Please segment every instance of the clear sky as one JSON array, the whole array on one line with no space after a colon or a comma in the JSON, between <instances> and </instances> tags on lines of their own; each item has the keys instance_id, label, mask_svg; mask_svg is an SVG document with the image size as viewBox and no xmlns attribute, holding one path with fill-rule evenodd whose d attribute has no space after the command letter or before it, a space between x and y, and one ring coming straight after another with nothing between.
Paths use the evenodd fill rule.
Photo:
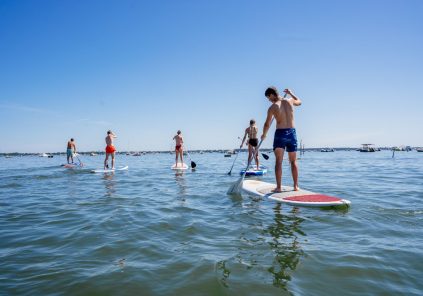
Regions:
<instances>
[{"instance_id":1,"label":"clear sky","mask_svg":"<svg viewBox=\"0 0 423 296\"><path fill-rule=\"evenodd\" d=\"M261 129L269 103L264 96L265 87L274 85L281 89L289 87L303 100L303 105L296 109L296 124L298 136L307 147L356 147L363 143L374 143L379 146L413 145L423 147L423 0L374 1L370 0L248 1L244 0L112 1L0 0L0 100L1 152L52 152L64 150L68 138L75 137L80 150L103 150L106 131L111 128L118 136L116 146L118 150L168 150L173 146L172 137L178 128L183 131L188 149L236 148L250 119L255 118ZM271 131L263 147L271 147L274 135Z\"/></svg>"}]
</instances>

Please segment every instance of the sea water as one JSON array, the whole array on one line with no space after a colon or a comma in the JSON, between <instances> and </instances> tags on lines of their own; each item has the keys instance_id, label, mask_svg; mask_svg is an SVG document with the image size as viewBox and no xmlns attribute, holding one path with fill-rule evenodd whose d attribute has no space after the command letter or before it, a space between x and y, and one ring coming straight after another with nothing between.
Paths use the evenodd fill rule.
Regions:
<instances>
[{"instance_id":1,"label":"sea water","mask_svg":"<svg viewBox=\"0 0 423 296\"><path fill-rule=\"evenodd\" d=\"M117 165L129 165L129 170L106 174L92 174L89 169L102 168L103 156L79 156L85 165L84 169L65 169L59 165L65 162L65 157L43 158L32 156L0 158L0 295L401 295L423 295L423 152L397 152L393 160L391 152L360 153L355 151L338 151L333 153L307 152L298 160L301 188L348 199L353 203L349 209L296 208L253 196L227 196L226 191L238 178L247 158L245 153L240 154L231 176L227 174L235 157L225 159L222 153L190 154L197 165L196 171L176 172L170 169L175 157L167 153L144 155L140 157L117 155ZM262 160L270 171L259 180L274 182L274 156L270 154L270 160ZM283 185L293 185L288 164L284 162Z\"/></svg>"}]
</instances>

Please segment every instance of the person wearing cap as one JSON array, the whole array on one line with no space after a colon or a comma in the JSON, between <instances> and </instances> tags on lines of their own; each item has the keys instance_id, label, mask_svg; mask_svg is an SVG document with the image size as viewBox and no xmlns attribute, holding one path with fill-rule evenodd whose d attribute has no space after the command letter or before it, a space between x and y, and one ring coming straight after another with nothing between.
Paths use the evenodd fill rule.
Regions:
<instances>
[{"instance_id":1,"label":"person wearing cap","mask_svg":"<svg viewBox=\"0 0 423 296\"><path fill-rule=\"evenodd\" d=\"M111 157L111 169L114 169L115 165L115 152L116 150L113 144L113 139L118 137L110 130L108 130L107 133L107 135L105 139L106 143L106 149L105 147L106 154L104 164L104 169L105 169L109 168L108 163L108 159L110 155Z\"/></svg>"},{"instance_id":2,"label":"person wearing cap","mask_svg":"<svg viewBox=\"0 0 423 296\"><path fill-rule=\"evenodd\" d=\"M183 161L183 138L180 130L178 130L176 135L173 138L174 141L175 139L175 151L176 157L175 155L176 167L178 164L178 155L179 155L181 160L181 164L182 166L184 162Z\"/></svg>"},{"instance_id":3,"label":"person wearing cap","mask_svg":"<svg viewBox=\"0 0 423 296\"><path fill-rule=\"evenodd\" d=\"M73 157L73 156L76 152L76 146L73 138L71 138L70 141L67 142L67 163L69 164L74 162ZM71 162L68 161L71 160Z\"/></svg>"}]
</instances>

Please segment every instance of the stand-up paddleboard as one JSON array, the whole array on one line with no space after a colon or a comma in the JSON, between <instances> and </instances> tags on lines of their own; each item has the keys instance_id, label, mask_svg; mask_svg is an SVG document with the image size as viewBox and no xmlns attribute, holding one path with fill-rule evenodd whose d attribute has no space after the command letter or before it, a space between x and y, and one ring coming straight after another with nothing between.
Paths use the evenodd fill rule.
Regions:
<instances>
[{"instance_id":1,"label":"stand-up paddleboard","mask_svg":"<svg viewBox=\"0 0 423 296\"><path fill-rule=\"evenodd\" d=\"M261 176L265 174L267 174L267 169L266 167L260 166L258 170L256 166L253 166L249 168L246 173L246 176ZM244 169L240 171L240 175L243 175L245 171L245 169Z\"/></svg>"},{"instance_id":2,"label":"stand-up paddleboard","mask_svg":"<svg viewBox=\"0 0 423 296\"><path fill-rule=\"evenodd\" d=\"M177 165L175 164L171 166L171 169L176 170L186 170L188 169L188 165L184 163L177 163Z\"/></svg>"},{"instance_id":3,"label":"stand-up paddleboard","mask_svg":"<svg viewBox=\"0 0 423 296\"><path fill-rule=\"evenodd\" d=\"M82 168L83 166L84 165L73 163L69 164L62 164L61 166L65 168L71 168L69 169L78 168Z\"/></svg>"},{"instance_id":4,"label":"stand-up paddleboard","mask_svg":"<svg viewBox=\"0 0 423 296\"><path fill-rule=\"evenodd\" d=\"M268 198L279 202L288 204L293 206L316 207L344 206L348 206L351 202L348 200L304 190L293 191L293 187L286 186L282 186L282 193L273 193L272 191L277 185L269 183L255 180L244 180L242 188L245 192L252 194Z\"/></svg>"},{"instance_id":5,"label":"stand-up paddleboard","mask_svg":"<svg viewBox=\"0 0 423 296\"><path fill-rule=\"evenodd\" d=\"M128 170L128 166L121 166L123 167L119 167L114 169L101 169L93 170L90 172L95 173L106 173L118 171Z\"/></svg>"}]
</instances>

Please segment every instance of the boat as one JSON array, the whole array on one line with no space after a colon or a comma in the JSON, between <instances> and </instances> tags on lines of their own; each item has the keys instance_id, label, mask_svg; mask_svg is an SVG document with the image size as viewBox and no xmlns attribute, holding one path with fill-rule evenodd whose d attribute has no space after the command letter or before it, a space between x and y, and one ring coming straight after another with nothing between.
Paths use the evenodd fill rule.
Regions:
<instances>
[{"instance_id":1,"label":"boat","mask_svg":"<svg viewBox=\"0 0 423 296\"><path fill-rule=\"evenodd\" d=\"M90 156L96 156L98 154L93 152L92 152L91 151Z\"/></svg>"},{"instance_id":2,"label":"boat","mask_svg":"<svg viewBox=\"0 0 423 296\"><path fill-rule=\"evenodd\" d=\"M332 152L336 151L332 148L324 148L319 151L323 152Z\"/></svg>"},{"instance_id":3,"label":"boat","mask_svg":"<svg viewBox=\"0 0 423 296\"><path fill-rule=\"evenodd\" d=\"M38 156L41 157L53 158L53 155L47 154L48 153L43 153Z\"/></svg>"},{"instance_id":4,"label":"boat","mask_svg":"<svg viewBox=\"0 0 423 296\"><path fill-rule=\"evenodd\" d=\"M361 148L357 151L362 152L374 152L378 150L374 147L374 144L362 144L362 148Z\"/></svg>"},{"instance_id":5,"label":"boat","mask_svg":"<svg viewBox=\"0 0 423 296\"><path fill-rule=\"evenodd\" d=\"M416 148L416 151L419 152L423 152L423 148Z\"/></svg>"},{"instance_id":6,"label":"boat","mask_svg":"<svg viewBox=\"0 0 423 296\"><path fill-rule=\"evenodd\" d=\"M133 156L139 156L143 155L139 152L136 152L131 155Z\"/></svg>"}]
</instances>

